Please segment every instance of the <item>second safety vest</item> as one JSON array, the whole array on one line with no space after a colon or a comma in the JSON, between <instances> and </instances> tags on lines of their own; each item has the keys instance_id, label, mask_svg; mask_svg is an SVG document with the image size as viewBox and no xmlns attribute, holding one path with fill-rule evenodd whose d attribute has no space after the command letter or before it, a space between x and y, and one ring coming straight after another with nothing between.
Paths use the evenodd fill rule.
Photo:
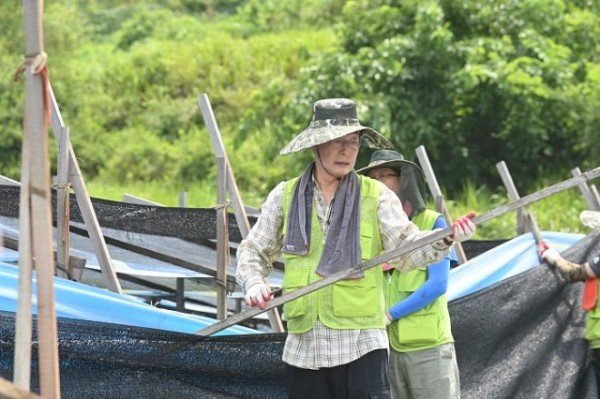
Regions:
<instances>
[{"instance_id":1,"label":"second safety vest","mask_svg":"<svg viewBox=\"0 0 600 399\"><path fill-rule=\"evenodd\" d=\"M600 308L596 302L595 308L587 312L587 321L585 331L585 338L590 342L590 346L592 349L596 349L600 348ZM600 283L598 286L598 297L600 297Z\"/></svg>"},{"instance_id":2,"label":"second safety vest","mask_svg":"<svg viewBox=\"0 0 600 399\"><path fill-rule=\"evenodd\" d=\"M383 291L383 276L380 269L376 267L365 271L362 278L342 280L309 294L284 304L283 309L284 316L287 321L287 328L290 333L302 333L311 330L314 326L317 318L326 326L333 329L365 329L385 327L385 313ZM313 206L311 217L311 232L309 253L304 256L284 254L285 267L283 283L283 290L286 294L323 278L316 271L324 246L325 238L318 220L315 208ZM382 246L378 220L379 188L376 181L359 175L360 189L360 236L361 260L365 261L382 253ZM295 186L300 178L295 178L285 183L284 193L284 232Z\"/></svg>"},{"instance_id":3,"label":"second safety vest","mask_svg":"<svg viewBox=\"0 0 600 399\"><path fill-rule=\"evenodd\" d=\"M391 347L398 352L405 352L430 348L454 341L451 331L451 326L446 297L442 295L424 308L418 311L394 321L388 328L388 334ZM386 304L388 308L403 300L417 290L428 278L427 268L420 268L409 272L400 272L396 269L392 273L384 272L387 279L385 290ZM412 220L421 230L432 230L435 223L440 214L430 210L426 210L415 216Z\"/></svg>"}]
</instances>

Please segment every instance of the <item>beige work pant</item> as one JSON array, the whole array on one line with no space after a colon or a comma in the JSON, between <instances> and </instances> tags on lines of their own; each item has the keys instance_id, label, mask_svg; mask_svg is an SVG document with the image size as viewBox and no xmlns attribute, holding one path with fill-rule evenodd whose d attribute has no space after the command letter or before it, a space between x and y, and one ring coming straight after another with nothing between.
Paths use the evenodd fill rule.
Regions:
<instances>
[{"instance_id":1,"label":"beige work pant","mask_svg":"<svg viewBox=\"0 0 600 399\"><path fill-rule=\"evenodd\" d=\"M391 349L389 365L390 369L389 375L392 389L392 395L394 399L453 399L460 398L460 383L455 351L453 343L447 343L434 348L402 353Z\"/></svg>"}]
</instances>

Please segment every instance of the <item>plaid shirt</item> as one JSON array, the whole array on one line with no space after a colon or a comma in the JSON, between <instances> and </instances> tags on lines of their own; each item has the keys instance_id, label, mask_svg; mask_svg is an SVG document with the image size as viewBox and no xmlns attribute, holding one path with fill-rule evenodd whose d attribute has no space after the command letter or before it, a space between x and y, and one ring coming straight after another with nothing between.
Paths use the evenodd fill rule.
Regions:
<instances>
[{"instance_id":1,"label":"plaid shirt","mask_svg":"<svg viewBox=\"0 0 600 399\"><path fill-rule=\"evenodd\" d=\"M318 321L313 329L303 334L289 334L284 348L283 361L293 366L310 369L336 366L348 363L373 350L388 348L386 329L350 330L329 329ZM272 263L279 257L283 243L283 215L284 181L272 190L262 208L261 215L247 237L241 243L237 252L238 264L236 274L237 281L244 290L255 284L264 282L272 270ZM381 189L378 211L378 222L384 251L389 251L405 243L417 240L432 233L432 231L419 231L416 225L409 221L396 194L381 183ZM441 240L431 245L417 249L391 263L395 268L405 271L411 270L436 262L448 253L448 248ZM327 233L326 215L329 211L330 204L326 204L321 191L313 177L315 209L325 237Z\"/></svg>"}]
</instances>

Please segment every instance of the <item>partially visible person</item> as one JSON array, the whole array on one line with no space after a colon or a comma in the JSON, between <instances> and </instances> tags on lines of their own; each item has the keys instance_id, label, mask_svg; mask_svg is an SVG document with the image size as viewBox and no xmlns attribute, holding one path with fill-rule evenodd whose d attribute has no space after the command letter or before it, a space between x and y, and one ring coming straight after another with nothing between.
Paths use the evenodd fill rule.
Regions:
<instances>
[{"instance_id":1,"label":"partially visible person","mask_svg":"<svg viewBox=\"0 0 600 399\"><path fill-rule=\"evenodd\" d=\"M587 311L587 319L584 337L589 341L589 345L591 349L591 362L594 368L599 395L600 393L600 306L598 306L598 297L600 293L599 276L600 278L600 253L598 252L592 255L587 261L582 264L572 262L565 259L552 247L545 241L541 241L538 245L538 251L542 260L553 266L571 283L585 281L582 304L583 309ZM600 231L600 212L584 211L580 217L582 222L587 226Z\"/></svg>"},{"instance_id":2,"label":"partially visible person","mask_svg":"<svg viewBox=\"0 0 600 399\"><path fill-rule=\"evenodd\" d=\"M386 300L386 315L390 323L387 329L391 348L389 361L390 377L393 398L402 399L460 398L460 381L447 303L445 295L448 283L451 262L456 262L455 254L451 252L439 261L413 271L403 272L383 264L385 279L384 292ZM444 229L448 226L442 214L426 208L426 192L423 174L419 166L407 160L398 152L389 150L381 150L373 153L368 166L357 171L383 183L398 196L409 219L422 230Z\"/></svg>"},{"instance_id":3,"label":"partially visible person","mask_svg":"<svg viewBox=\"0 0 600 399\"><path fill-rule=\"evenodd\" d=\"M356 173L354 169L359 148L363 144L372 148L390 148L390 142L371 128L361 125L357 116L356 105L351 99L322 99L314 104L311 124L293 139L280 153L288 154L307 149L312 152L314 159L299 177L279 184L272 190L262 208L261 216L238 248L236 279L245 292L248 305L263 308L272 298L272 292L266 281L274 262L283 252L285 268L282 286L286 294L393 249L431 234L420 230L405 215L398 197L383 184ZM286 387L289 398L331 399L342 398L390 398L388 370L388 343L383 292L383 276L379 268L372 268L353 276L287 303L283 306L288 332L283 352L283 360L286 365ZM393 264L397 269L408 270L439 261L447 254L452 242L468 240L477 228L466 215L453 224L450 236L415 250L395 260Z\"/></svg>"}]
</instances>

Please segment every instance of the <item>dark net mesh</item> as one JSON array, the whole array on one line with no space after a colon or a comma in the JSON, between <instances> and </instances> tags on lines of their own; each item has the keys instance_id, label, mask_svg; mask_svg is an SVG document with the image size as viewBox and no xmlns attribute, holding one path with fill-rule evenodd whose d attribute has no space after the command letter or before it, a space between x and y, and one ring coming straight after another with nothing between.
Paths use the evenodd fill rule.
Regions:
<instances>
[{"instance_id":1,"label":"dark net mesh","mask_svg":"<svg viewBox=\"0 0 600 399\"><path fill-rule=\"evenodd\" d=\"M142 205L92 198L92 203L98 219L100 226L118 230L147 234L181 238L185 240L204 244L216 239L216 211L211 208L177 208ZM19 187L0 185L0 216L18 217L19 209ZM228 221L228 228L230 240L236 242L241 242L241 235L234 216L229 214ZM75 196L70 195L70 219L75 222L83 223L83 218ZM53 189L52 196L53 218L56 218L56 193ZM250 218L251 225L255 222L255 218Z\"/></svg>"},{"instance_id":2,"label":"dark net mesh","mask_svg":"<svg viewBox=\"0 0 600 399\"><path fill-rule=\"evenodd\" d=\"M595 379L586 358L588 348L583 336L585 315L580 306L581 284L569 284L554 271L544 266L527 271L467 297L451 302L450 307L459 366L463 398L597 398ZM281 358L285 335L273 334L210 338L116 325L63 319L58 322L61 387L61 397L67 398L285 398L285 371ZM0 377L12 379L15 314L0 312ZM565 253L568 260L581 263L600 250L600 232L589 236ZM39 384L35 345L33 349L32 389L38 391Z\"/></svg>"},{"instance_id":3,"label":"dark net mesh","mask_svg":"<svg viewBox=\"0 0 600 399\"><path fill-rule=\"evenodd\" d=\"M504 240L471 240L461 243L465 253L467 259L471 259L481 254L486 252L491 249L508 241L503 239Z\"/></svg>"}]
</instances>

